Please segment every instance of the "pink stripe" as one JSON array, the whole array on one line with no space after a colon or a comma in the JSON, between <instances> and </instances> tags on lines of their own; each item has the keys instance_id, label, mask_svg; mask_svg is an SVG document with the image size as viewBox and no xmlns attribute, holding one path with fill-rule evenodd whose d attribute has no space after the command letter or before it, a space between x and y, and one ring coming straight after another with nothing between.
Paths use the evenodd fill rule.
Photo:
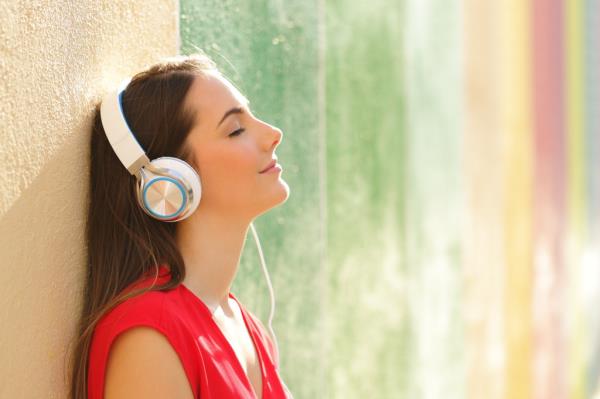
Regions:
<instances>
[{"instance_id":1,"label":"pink stripe","mask_svg":"<svg viewBox=\"0 0 600 399\"><path fill-rule=\"evenodd\" d=\"M534 344L534 399L567 399L566 379L566 354L562 308L565 276L563 256L563 234L565 223L565 148L564 71L564 21L563 0L533 0L532 20L534 56L533 65L534 155L534 276L533 280Z\"/></svg>"}]
</instances>

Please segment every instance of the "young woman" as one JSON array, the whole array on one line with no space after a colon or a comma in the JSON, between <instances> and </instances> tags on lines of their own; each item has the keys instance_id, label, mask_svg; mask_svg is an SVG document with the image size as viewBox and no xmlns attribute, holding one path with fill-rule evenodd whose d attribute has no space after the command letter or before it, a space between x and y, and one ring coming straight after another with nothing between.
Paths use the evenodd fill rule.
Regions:
<instances>
[{"instance_id":1,"label":"young woman","mask_svg":"<svg viewBox=\"0 0 600 399\"><path fill-rule=\"evenodd\" d=\"M196 209L189 208L194 198L186 206L186 213L176 222L153 217L140 199L140 178L155 170L146 161L127 169L107 136L105 115L101 115L101 104L96 108L91 137L90 195L86 234L88 254L83 308L74 354L70 398L110 399L127 398L219 399L236 398L280 399L293 397L279 376L277 346L259 319L246 309L230 291L248 230L253 219L287 200L290 188L282 178L275 151L282 139L282 131L255 117L249 108L247 99L218 70L214 62L203 54L167 58L135 75L116 99L128 127L149 160L164 157L174 157L186 162L200 183L201 193L195 188ZM155 195L167 197L174 193L160 192L160 185L154 185Z\"/></svg>"}]
</instances>

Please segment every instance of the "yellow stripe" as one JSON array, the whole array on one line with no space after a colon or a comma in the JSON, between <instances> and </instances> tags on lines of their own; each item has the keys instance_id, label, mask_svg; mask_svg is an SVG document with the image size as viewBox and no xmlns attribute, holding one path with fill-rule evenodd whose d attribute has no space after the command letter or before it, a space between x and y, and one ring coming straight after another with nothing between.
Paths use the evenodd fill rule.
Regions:
<instances>
[{"instance_id":1,"label":"yellow stripe","mask_svg":"<svg viewBox=\"0 0 600 399\"><path fill-rule=\"evenodd\" d=\"M505 335L507 352L507 385L505 393L507 399L528 399L532 397L532 329L532 202L533 178L532 151L533 145L531 76L530 72L532 50L530 28L530 4L519 0L504 0L501 14L502 62L502 111L501 124L505 140L505 154L506 158L504 174L505 193L503 211L506 222L504 238L505 243L506 265L505 305L506 313Z\"/></svg>"}]
</instances>

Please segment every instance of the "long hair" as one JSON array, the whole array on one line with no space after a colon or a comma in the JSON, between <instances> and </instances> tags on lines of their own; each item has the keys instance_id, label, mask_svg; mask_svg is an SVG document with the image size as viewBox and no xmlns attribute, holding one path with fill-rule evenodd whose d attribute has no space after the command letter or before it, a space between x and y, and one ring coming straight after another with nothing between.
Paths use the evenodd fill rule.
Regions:
<instances>
[{"instance_id":1,"label":"long hair","mask_svg":"<svg viewBox=\"0 0 600 399\"><path fill-rule=\"evenodd\" d=\"M152 218L144 213L137 202L135 191L136 181L119 160L105 135L100 116L100 103L95 108L90 142L91 156L87 221L85 231L87 258L82 307L70 362L71 372L69 399L87 399L87 378L90 347L94 330L99 320L112 308L125 300L150 290L168 291L178 285L185 277L184 263L175 241L175 223L166 223ZM184 106L186 96L195 77L208 71L218 72L215 63L203 53L196 53L188 56L177 56L166 58L133 76L123 95L122 104L123 113L134 135L151 160L165 155L183 159L192 165L196 164L191 152L183 143L194 124L195 113ZM157 277L160 263L169 266L171 279L165 284L133 291L124 289L148 273Z\"/></svg>"}]
</instances>

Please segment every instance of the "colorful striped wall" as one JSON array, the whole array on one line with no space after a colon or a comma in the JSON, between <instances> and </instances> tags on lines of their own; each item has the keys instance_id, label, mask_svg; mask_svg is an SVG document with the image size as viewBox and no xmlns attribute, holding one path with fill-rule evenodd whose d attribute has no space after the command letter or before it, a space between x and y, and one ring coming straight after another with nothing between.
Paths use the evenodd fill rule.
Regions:
<instances>
[{"instance_id":1,"label":"colorful striped wall","mask_svg":"<svg viewBox=\"0 0 600 399\"><path fill-rule=\"evenodd\" d=\"M536 398L592 398L597 390L599 352L596 314L600 276L600 260L598 256L597 176L598 172L598 67L598 2L535 0L531 2L507 1L484 5L472 0L465 5L465 122L466 191L473 202L466 208L470 223L486 243L482 247L498 246L491 268L487 267L485 249L467 271L472 280L465 290L474 293L464 305L468 308L486 303L480 317L467 323L466 341L476 345L468 350L476 355L467 362L469 397ZM489 271L494 277L494 290L481 292L479 285ZM498 192L492 197L482 195L478 187L482 178ZM485 361L482 353L497 353ZM467 239L464 247L469 248L475 244ZM492 209L493 216L479 208Z\"/></svg>"}]
</instances>

